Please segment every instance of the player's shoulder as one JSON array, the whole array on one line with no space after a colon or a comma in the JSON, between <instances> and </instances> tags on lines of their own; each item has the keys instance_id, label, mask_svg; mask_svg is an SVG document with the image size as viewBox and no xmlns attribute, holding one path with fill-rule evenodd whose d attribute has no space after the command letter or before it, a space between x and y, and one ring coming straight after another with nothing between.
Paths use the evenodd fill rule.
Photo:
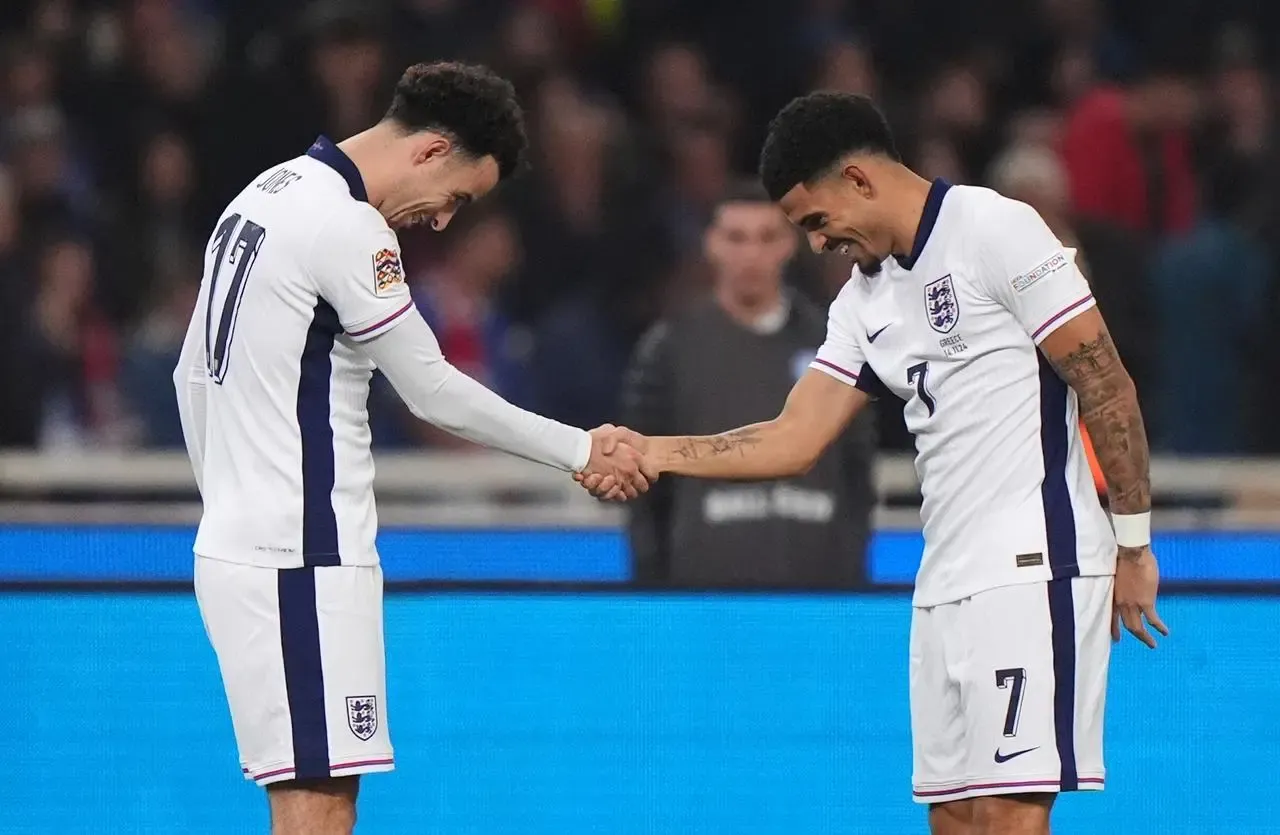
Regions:
<instances>
[{"instance_id":1,"label":"player's shoulder","mask_svg":"<svg viewBox=\"0 0 1280 835\"><path fill-rule=\"evenodd\" d=\"M326 261L350 253L365 257L372 251L389 250L398 251L398 241L381 213L368 203L343 195L343 199L326 201L326 205L315 207L314 227L317 231L316 245L313 249L315 259Z\"/></svg>"},{"instance_id":2,"label":"player's shoulder","mask_svg":"<svg viewBox=\"0 0 1280 835\"><path fill-rule=\"evenodd\" d=\"M856 313L869 291L871 284L875 279L869 279L854 265L849 279L842 285L836 296L831 302L828 308L828 320L834 320L846 325L856 320Z\"/></svg>"},{"instance_id":3,"label":"player's shoulder","mask_svg":"<svg viewBox=\"0 0 1280 835\"><path fill-rule=\"evenodd\" d=\"M985 231L1005 234L1009 229L1001 229L998 225L1012 223L1016 226L1040 220L1038 212L1028 204L1006 196L992 189L978 186L954 186L948 194L948 203L954 198L954 205L957 231L968 233Z\"/></svg>"},{"instance_id":4,"label":"player's shoulder","mask_svg":"<svg viewBox=\"0 0 1280 835\"><path fill-rule=\"evenodd\" d=\"M1012 253L1019 253L1027 247L1039 250L1052 235L1039 213L1029 204L1003 195L991 189L972 186L955 186L956 196L954 221L948 225L948 236L953 242L953 252L962 263L970 266L987 264L994 260L998 261Z\"/></svg>"}]
</instances>

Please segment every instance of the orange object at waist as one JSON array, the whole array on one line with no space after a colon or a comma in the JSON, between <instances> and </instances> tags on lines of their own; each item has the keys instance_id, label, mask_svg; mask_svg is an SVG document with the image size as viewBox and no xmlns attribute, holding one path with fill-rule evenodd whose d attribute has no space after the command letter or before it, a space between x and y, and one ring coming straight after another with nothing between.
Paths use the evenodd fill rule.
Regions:
<instances>
[{"instance_id":1,"label":"orange object at waist","mask_svg":"<svg viewBox=\"0 0 1280 835\"><path fill-rule=\"evenodd\" d=\"M1090 468L1094 481L1096 489L1100 495L1105 495L1107 490L1105 480L1099 465L1097 459L1091 439L1084 425L1083 420L1080 423L1080 431Z\"/></svg>"}]
</instances>

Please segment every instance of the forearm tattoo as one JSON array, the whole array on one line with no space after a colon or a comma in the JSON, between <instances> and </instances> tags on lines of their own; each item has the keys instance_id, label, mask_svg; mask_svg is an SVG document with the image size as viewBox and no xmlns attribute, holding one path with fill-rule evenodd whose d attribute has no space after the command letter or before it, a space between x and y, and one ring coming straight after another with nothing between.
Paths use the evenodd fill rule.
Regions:
<instances>
[{"instance_id":1,"label":"forearm tattoo","mask_svg":"<svg viewBox=\"0 0 1280 835\"><path fill-rule=\"evenodd\" d=\"M749 448L761 443L759 429L755 427L746 427L712 436L698 437L687 437L680 439L674 450L675 454L686 460L695 460L726 455L735 453L741 455Z\"/></svg>"},{"instance_id":2,"label":"forearm tattoo","mask_svg":"<svg viewBox=\"0 0 1280 835\"><path fill-rule=\"evenodd\" d=\"M1104 330L1098 339L1081 345L1066 356L1050 360L1058 375L1076 391L1079 400L1081 417L1089 434L1099 466L1106 481L1112 512L1122 514L1140 513L1150 510L1149 447L1135 392L1109 334Z\"/></svg>"}]
</instances>

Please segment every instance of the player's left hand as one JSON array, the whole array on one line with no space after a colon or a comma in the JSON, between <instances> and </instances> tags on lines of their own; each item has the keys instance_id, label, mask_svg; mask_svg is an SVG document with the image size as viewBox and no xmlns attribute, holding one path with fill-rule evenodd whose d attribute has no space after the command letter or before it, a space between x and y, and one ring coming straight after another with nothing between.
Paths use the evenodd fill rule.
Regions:
<instances>
[{"instance_id":1,"label":"player's left hand","mask_svg":"<svg viewBox=\"0 0 1280 835\"><path fill-rule=\"evenodd\" d=\"M640 458L638 475L646 482L646 488L657 480L657 472L643 459L649 442L646 437L627 428L607 424L590 431L599 442L600 452L607 457L625 452L635 452ZM627 492L622 481L613 475L589 469L581 473L575 474L574 479L596 498L607 501L625 501L636 496Z\"/></svg>"},{"instance_id":2,"label":"player's left hand","mask_svg":"<svg viewBox=\"0 0 1280 835\"><path fill-rule=\"evenodd\" d=\"M1149 546L1138 548L1120 548L1116 567L1112 627L1113 641L1119 641L1121 634L1120 628L1121 622L1127 630L1150 648L1156 648L1156 641L1146 628L1148 624L1163 636L1168 637L1169 631L1157 613L1155 607L1159 581L1159 573L1157 561Z\"/></svg>"}]
</instances>

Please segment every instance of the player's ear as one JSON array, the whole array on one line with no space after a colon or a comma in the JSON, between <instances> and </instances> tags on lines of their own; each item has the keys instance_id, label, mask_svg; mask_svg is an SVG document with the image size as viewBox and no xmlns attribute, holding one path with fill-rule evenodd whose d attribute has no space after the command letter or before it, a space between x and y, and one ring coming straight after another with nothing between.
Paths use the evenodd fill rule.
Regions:
<instances>
[{"instance_id":1,"label":"player's ear","mask_svg":"<svg viewBox=\"0 0 1280 835\"><path fill-rule=\"evenodd\" d=\"M424 131L417 138L414 149L414 165L420 165L435 159L441 159L448 155L452 148L452 144L448 137L429 131Z\"/></svg>"},{"instance_id":2,"label":"player's ear","mask_svg":"<svg viewBox=\"0 0 1280 835\"><path fill-rule=\"evenodd\" d=\"M862 167L850 161L841 168L841 178L847 182L856 191L865 198L872 198L874 190L868 177Z\"/></svg>"}]
</instances>

